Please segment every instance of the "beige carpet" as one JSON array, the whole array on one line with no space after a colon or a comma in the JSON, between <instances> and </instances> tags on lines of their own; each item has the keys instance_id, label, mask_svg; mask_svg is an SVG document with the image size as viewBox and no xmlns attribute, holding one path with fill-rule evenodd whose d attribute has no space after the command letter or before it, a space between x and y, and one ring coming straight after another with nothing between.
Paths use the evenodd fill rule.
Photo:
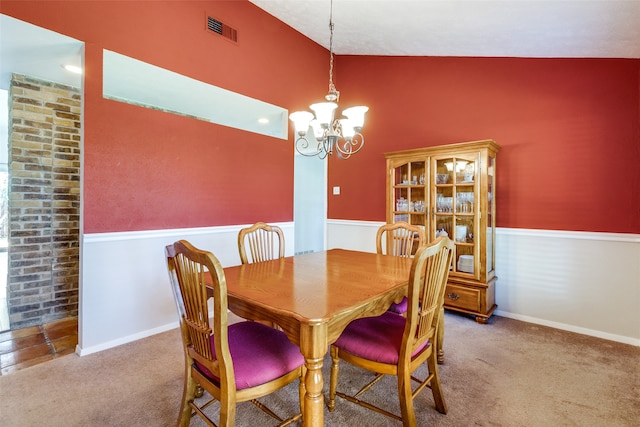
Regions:
<instances>
[{"instance_id":1,"label":"beige carpet","mask_svg":"<svg viewBox=\"0 0 640 427\"><path fill-rule=\"evenodd\" d=\"M447 312L445 346L446 360L440 369L449 414L443 416L435 411L430 391L425 389L417 399L416 410L419 426L640 426L640 348L566 332L500 317L493 317L489 325L480 325L466 317ZM85 357L70 355L5 376L0 377L0 425L16 427L27 426L175 426L182 388L183 362L178 329ZM325 426L397 426L401 423L338 399L336 412L325 411ZM293 385L263 400L277 412L287 415L297 410L297 389ZM249 403L239 405L236 426L249 427L274 425L271 419ZM396 384L393 378L389 378L365 396L373 401L382 402L393 411L398 411ZM342 362L339 389L352 391L363 383L362 372ZM328 388L329 358L325 362L325 392ZM191 426L205 425L194 418Z\"/></svg>"}]
</instances>

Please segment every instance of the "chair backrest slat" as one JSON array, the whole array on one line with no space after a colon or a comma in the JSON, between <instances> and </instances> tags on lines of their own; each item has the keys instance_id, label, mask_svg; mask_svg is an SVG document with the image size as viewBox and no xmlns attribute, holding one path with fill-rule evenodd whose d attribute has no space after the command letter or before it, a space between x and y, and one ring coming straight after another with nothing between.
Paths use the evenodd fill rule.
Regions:
<instances>
[{"instance_id":1,"label":"chair backrest slat","mask_svg":"<svg viewBox=\"0 0 640 427\"><path fill-rule=\"evenodd\" d=\"M238 235L238 247L241 260L243 264L267 261L284 257L284 235L282 231L279 227L270 225L263 222L259 222L249 227L241 229Z\"/></svg>"},{"instance_id":2,"label":"chair backrest slat","mask_svg":"<svg viewBox=\"0 0 640 427\"><path fill-rule=\"evenodd\" d=\"M438 324L444 299L444 294L453 257L454 245L450 239L444 236L438 238L430 244L419 249L415 256L410 273L408 295L407 326L410 330L411 341L406 344L416 347L427 340L433 339ZM408 354L413 353L409 350Z\"/></svg>"},{"instance_id":3,"label":"chair backrest slat","mask_svg":"<svg viewBox=\"0 0 640 427\"><path fill-rule=\"evenodd\" d=\"M204 365L215 375L235 387L233 368L227 340L228 319L227 314L227 297L226 282L221 264L212 253L195 248L187 241L181 240L166 247L166 253L173 292L181 320L181 326L186 354ZM213 294L213 328L210 323L208 299ZM214 340L215 356L211 344L212 336Z\"/></svg>"},{"instance_id":4,"label":"chair backrest slat","mask_svg":"<svg viewBox=\"0 0 640 427\"><path fill-rule=\"evenodd\" d=\"M424 228L401 221L391 224L385 224L378 229L376 236L376 251L380 254L385 254L403 257L411 257L416 249L425 244Z\"/></svg>"}]
</instances>

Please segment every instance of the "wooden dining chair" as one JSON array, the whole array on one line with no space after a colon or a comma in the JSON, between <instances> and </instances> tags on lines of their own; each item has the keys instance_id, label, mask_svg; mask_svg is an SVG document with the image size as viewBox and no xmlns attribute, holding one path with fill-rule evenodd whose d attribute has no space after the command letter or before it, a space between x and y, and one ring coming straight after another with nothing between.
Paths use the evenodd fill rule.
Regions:
<instances>
[{"instance_id":1,"label":"wooden dining chair","mask_svg":"<svg viewBox=\"0 0 640 427\"><path fill-rule=\"evenodd\" d=\"M266 261L284 257L284 234L280 227L267 224L263 222L258 222L249 227L244 228L239 231L238 238L238 246L241 262L243 264Z\"/></svg>"},{"instance_id":2,"label":"wooden dining chair","mask_svg":"<svg viewBox=\"0 0 640 427\"><path fill-rule=\"evenodd\" d=\"M185 361L185 375L182 401L178 422L178 426L188 426L193 415L197 414L209 425L216 425L205 413L205 408L215 401L220 401L218 426L234 426L237 402L250 401L280 422L279 426L285 426L301 419L305 392L304 377L306 371L303 358L298 347L291 343L283 332L256 322L244 321L229 325L226 282L223 268L218 260L212 253L195 248L187 241L181 240L165 247L169 274L180 319ZM298 378L299 382L300 412L284 420L256 400L288 385ZM196 403L196 389L199 384L213 398L201 405ZM209 317L208 298L213 294L213 314L212 325Z\"/></svg>"},{"instance_id":3,"label":"wooden dining chair","mask_svg":"<svg viewBox=\"0 0 640 427\"><path fill-rule=\"evenodd\" d=\"M454 244L448 237L441 236L427 246L420 247L416 253L411 266L408 285L408 309L406 318L388 311L381 316L357 319L350 323L331 347L332 367L331 365L329 407L331 411L335 410L335 399L337 395L349 401L402 421L404 426L416 426L413 400L426 385L431 388L437 411L446 414L447 409L439 378L436 353L438 323L442 321L441 317L445 288L453 256ZM385 375L393 375L397 376L401 416L361 400L360 396L381 379ZM376 373L376 377L353 396L337 391L339 364L340 359L353 365ZM429 375L422 382L415 377L414 372L426 361ZM420 384L413 390L412 380Z\"/></svg>"},{"instance_id":4,"label":"wooden dining chair","mask_svg":"<svg viewBox=\"0 0 640 427\"><path fill-rule=\"evenodd\" d=\"M378 230L376 236L376 250L378 254L385 254L403 257L411 257L419 247L425 245L425 234L423 228L403 221L400 221L395 223L382 225ZM407 297L400 302L391 304L388 311L404 315L407 310Z\"/></svg>"}]
</instances>

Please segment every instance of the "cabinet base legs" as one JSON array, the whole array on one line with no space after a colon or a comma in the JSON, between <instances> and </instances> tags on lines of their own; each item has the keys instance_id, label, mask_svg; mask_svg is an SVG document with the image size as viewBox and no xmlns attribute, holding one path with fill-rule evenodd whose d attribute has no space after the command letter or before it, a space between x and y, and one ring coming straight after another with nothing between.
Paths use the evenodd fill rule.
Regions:
<instances>
[{"instance_id":1,"label":"cabinet base legs","mask_svg":"<svg viewBox=\"0 0 640 427\"><path fill-rule=\"evenodd\" d=\"M452 306L444 306L445 309L463 313L474 316L477 323L482 324L488 324L490 318L498 306L494 304L489 311L485 314L480 312L467 310Z\"/></svg>"},{"instance_id":2,"label":"cabinet base legs","mask_svg":"<svg viewBox=\"0 0 640 427\"><path fill-rule=\"evenodd\" d=\"M487 324L490 317L480 316L479 315L475 317L476 322L480 324Z\"/></svg>"}]
</instances>

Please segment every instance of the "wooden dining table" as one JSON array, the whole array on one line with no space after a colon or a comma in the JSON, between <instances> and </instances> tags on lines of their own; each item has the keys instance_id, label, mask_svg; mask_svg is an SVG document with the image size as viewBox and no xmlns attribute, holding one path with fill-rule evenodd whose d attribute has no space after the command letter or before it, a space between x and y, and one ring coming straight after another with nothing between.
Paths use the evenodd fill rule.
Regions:
<instances>
[{"instance_id":1,"label":"wooden dining table","mask_svg":"<svg viewBox=\"0 0 640 427\"><path fill-rule=\"evenodd\" d=\"M237 315L247 319L268 321L277 324L292 342L300 347L306 366L304 411L303 426L324 426L323 361L330 344L335 342L346 326L354 319L382 314L392 302L400 302L407 293L407 286L412 259L408 258L339 249L310 253L268 261L225 268L229 309Z\"/></svg>"}]
</instances>

